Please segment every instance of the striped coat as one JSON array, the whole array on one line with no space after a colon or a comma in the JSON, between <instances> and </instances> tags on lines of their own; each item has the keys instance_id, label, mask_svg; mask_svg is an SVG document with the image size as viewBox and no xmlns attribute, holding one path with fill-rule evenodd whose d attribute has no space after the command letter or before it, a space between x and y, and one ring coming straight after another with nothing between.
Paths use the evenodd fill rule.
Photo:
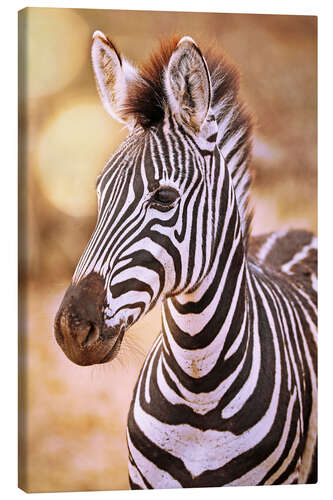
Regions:
<instances>
[{"instance_id":1,"label":"striped coat","mask_svg":"<svg viewBox=\"0 0 333 500\"><path fill-rule=\"evenodd\" d=\"M192 38L175 39L162 47L139 71L122 58L112 42L100 32L96 32L93 39L92 56L97 85L103 103L108 112L128 126L130 134L105 167L97 183L99 206L96 228L78 265L55 320L56 339L68 357L79 365L109 362L117 355L126 330L158 303L162 302L162 330L143 365L133 396L128 418L129 477L132 488L162 488L315 482L316 478L317 401L316 384L316 237L304 231L291 231L250 238L251 213L249 199L252 120L238 96L238 72L224 59L208 49L204 57Z\"/></svg>"},{"instance_id":2,"label":"striped coat","mask_svg":"<svg viewBox=\"0 0 333 500\"><path fill-rule=\"evenodd\" d=\"M132 488L181 487L297 483L316 481L315 459L316 449L316 295L312 287L316 264L313 236L303 231L291 231L283 236L278 234L255 238L250 243L251 256L248 261L247 288L243 300L247 302L247 317L234 315L235 320L224 339L209 339L209 328L201 332L206 338L194 349L201 349L200 356L188 357L186 374L181 372L178 364L185 366L173 342L182 338L170 332L170 325L174 326L168 304L163 305L163 331L146 361L141 373L129 413L128 438L130 455L129 468ZM224 321L233 304L226 303L217 313L213 321ZM200 360L208 359L211 370L202 374ZM283 254L285 241L289 240L288 251ZM237 286L236 279L229 284L232 289ZM199 367L197 371L192 363L195 358ZM243 311L239 300L237 307Z\"/></svg>"}]
</instances>

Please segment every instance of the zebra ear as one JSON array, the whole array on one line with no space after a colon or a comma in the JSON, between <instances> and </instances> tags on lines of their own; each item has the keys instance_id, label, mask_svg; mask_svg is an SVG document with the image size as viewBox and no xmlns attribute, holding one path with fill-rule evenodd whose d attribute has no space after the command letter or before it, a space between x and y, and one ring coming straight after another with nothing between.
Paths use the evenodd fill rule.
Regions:
<instances>
[{"instance_id":1,"label":"zebra ear","mask_svg":"<svg viewBox=\"0 0 333 500\"><path fill-rule=\"evenodd\" d=\"M207 116L210 107L212 91L211 90L211 80L207 64L198 47L190 37L183 37L179 42L175 50L171 56L165 75L165 85L169 103L172 112L182 124L186 125L194 131L199 132Z\"/></svg>"},{"instance_id":2,"label":"zebra ear","mask_svg":"<svg viewBox=\"0 0 333 500\"><path fill-rule=\"evenodd\" d=\"M122 106L125 100L127 93L127 88L128 82L136 77L137 71L129 62L122 58L114 45L109 38L104 35L101 31L95 31L93 35L93 39L91 52L93 68L100 97L105 109L109 114L120 122L128 124L129 118L122 113Z\"/></svg>"}]
</instances>

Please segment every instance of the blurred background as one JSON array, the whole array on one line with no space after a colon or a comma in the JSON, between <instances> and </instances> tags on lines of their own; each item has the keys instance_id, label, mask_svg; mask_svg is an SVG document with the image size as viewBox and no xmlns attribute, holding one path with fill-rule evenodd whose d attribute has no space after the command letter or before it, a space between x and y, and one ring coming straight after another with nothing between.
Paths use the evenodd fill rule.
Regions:
<instances>
[{"instance_id":1,"label":"blurred background","mask_svg":"<svg viewBox=\"0 0 333 500\"><path fill-rule=\"evenodd\" d=\"M158 39L177 32L208 43L213 41L227 53L242 72L241 93L257 120L254 142L252 203L255 209L253 234L289 227L317 231L317 168L316 164L317 106L317 21L316 17L193 13L28 8L19 13L19 200L19 222L20 244L19 254L20 296L19 317L20 417L20 486L31 492L127 489L126 419L133 388L145 354L159 330L161 312L156 309L131 329L118 359L109 365L82 368L72 364L58 347L53 337L53 319L80 256L94 227L97 208L95 190L96 177L117 146L126 137L126 131L104 111L97 94L90 59L91 34L98 28L108 34L128 59L139 65L158 45Z\"/></svg>"}]
</instances>

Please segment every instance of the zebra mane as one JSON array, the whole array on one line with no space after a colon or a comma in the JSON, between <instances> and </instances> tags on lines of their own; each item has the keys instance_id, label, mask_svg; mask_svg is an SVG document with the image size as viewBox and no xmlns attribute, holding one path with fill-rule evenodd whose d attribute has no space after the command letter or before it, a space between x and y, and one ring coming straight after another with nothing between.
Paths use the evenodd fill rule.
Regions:
<instances>
[{"instance_id":1,"label":"zebra mane","mask_svg":"<svg viewBox=\"0 0 333 500\"><path fill-rule=\"evenodd\" d=\"M241 222L244 244L246 248L252 219L252 211L249 206L249 195L251 180L250 162L251 158L253 123L252 117L239 97L239 73L236 67L227 60L226 56L214 47L210 46L202 50L210 72L213 93L211 107L218 124L218 145L229 169L233 181ZM166 41L161 41L159 49L150 56L149 60L138 69L138 77L128 82L128 88L127 97L122 107L122 116L129 116L135 119L136 123L147 129L163 120L167 106L167 97L164 85L164 72L175 49L181 37L175 36Z\"/></svg>"}]
</instances>

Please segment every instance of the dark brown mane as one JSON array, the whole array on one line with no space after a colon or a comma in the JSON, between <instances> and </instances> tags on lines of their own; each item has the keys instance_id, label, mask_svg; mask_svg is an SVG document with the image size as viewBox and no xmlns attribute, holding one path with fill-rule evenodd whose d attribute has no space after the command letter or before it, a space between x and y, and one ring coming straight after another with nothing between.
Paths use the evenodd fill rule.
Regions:
<instances>
[{"instance_id":1,"label":"dark brown mane","mask_svg":"<svg viewBox=\"0 0 333 500\"><path fill-rule=\"evenodd\" d=\"M166 98L163 83L163 72L168 63L171 56L176 47L180 37L176 36L167 41L161 41L159 50L152 54L147 62L139 70L139 77L129 83L128 88L127 97L122 110L125 115L129 115L134 117L136 122L145 128L147 128L159 122L163 119L165 102Z\"/></svg>"},{"instance_id":2,"label":"dark brown mane","mask_svg":"<svg viewBox=\"0 0 333 500\"><path fill-rule=\"evenodd\" d=\"M138 124L146 128L158 123L163 119L165 107L167 103L166 95L163 83L163 78L164 70L167 66L181 36L174 36L168 40L161 41L159 49L151 55L149 60L139 68L139 77L129 83L127 97L122 110L123 114L133 116ZM226 60L225 56L218 53L216 49L210 47L202 52L207 62L212 80L213 92L213 98L212 102L213 106L217 105L221 101L228 95L229 104L234 104L237 97L239 86L239 77L237 69Z\"/></svg>"}]
</instances>

